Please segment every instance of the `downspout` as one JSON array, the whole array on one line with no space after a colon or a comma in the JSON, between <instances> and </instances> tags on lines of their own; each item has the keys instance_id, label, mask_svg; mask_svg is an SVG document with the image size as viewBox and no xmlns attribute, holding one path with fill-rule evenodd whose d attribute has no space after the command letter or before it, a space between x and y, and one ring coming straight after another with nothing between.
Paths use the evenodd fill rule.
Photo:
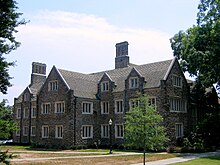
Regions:
<instances>
[{"instance_id":1,"label":"downspout","mask_svg":"<svg viewBox=\"0 0 220 165\"><path fill-rule=\"evenodd\" d=\"M30 111L29 116L29 137L28 142L30 145L31 141L31 126L32 120L31 122L32 117L31 119L32 113L32 99L31 98L33 97L32 93L30 98L29 109L29 113Z\"/></svg>"},{"instance_id":2,"label":"downspout","mask_svg":"<svg viewBox=\"0 0 220 165\"><path fill-rule=\"evenodd\" d=\"M76 105L77 101L75 100L78 98L74 97L74 145L76 145Z\"/></svg>"}]
</instances>

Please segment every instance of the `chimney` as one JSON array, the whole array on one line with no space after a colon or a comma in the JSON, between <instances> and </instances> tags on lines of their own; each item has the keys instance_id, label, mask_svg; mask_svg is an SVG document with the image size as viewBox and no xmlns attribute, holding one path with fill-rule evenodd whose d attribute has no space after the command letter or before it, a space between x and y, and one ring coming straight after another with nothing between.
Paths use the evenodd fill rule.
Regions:
<instances>
[{"instance_id":1,"label":"chimney","mask_svg":"<svg viewBox=\"0 0 220 165\"><path fill-rule=\"evenodd\" d=\"M118 43L115 45L116 49L115 65L115 69L120 68L128 67L129 65L128 47L128 45L129 45L127 41L123 41L125 42Z\"/></svg>"},{"instance_id":2,"label":"chimney","mask_svg":"<svg viewBox=\"0 0 220 165\"><path fill-rule=\"evenodd\" d=\"M31 80L31 84L33 84L43 82L46 80L46 64L35 62L33 62L32 65L32 69Z\"/></svg>"}]
</instances>

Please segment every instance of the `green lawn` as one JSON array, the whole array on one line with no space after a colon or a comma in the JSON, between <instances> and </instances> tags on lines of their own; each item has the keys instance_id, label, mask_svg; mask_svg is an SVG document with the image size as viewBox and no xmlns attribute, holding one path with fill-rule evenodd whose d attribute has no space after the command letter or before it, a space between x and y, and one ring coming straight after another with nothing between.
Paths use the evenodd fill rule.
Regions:
<instances>
[{"instance_id":1,"label":"green lawn","mask_svg":"<svg viewBox=\"0 0 220 165\"><path fill-rule=\"evenodd\" d=\"M176 165L220 165L220 155L216 155L218 156L209 157L201 158L185 162L173 164Z\"/></svg>"}]
</instances>

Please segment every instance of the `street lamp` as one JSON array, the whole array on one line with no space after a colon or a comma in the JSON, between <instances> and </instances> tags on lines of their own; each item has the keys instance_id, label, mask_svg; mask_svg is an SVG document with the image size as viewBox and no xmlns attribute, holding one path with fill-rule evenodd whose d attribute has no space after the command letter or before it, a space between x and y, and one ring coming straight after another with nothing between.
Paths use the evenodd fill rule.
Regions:
<instances>
[{"instance_id":1,"label":"street lamp","mask_svg":"<svg viewBox=\"0 0 220 165\"><path fill-rule=\"evenodd\" d=\"M110 154L114 153L112 151L112 120L110 118L109 122L110 132L110 141L109 145L110 143L109 150L110 148L109 154Z\"/></svg>"}]
</instances>

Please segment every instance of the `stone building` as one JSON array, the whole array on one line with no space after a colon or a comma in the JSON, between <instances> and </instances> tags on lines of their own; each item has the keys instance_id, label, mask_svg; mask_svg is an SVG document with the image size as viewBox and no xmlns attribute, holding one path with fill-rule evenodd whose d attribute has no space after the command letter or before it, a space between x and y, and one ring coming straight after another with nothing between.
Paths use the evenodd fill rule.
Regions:
<instances>
[{"instance_id":1,"label":"stone building","mask_svg":"<svg viewBox=\"0 0 220 165\"><path fill-rule=\"evenodd\" d=\"M128 48L128 42L116 43L115 69L96 73L86 74L61 69L57 69L54 65L46 79L45 74L46 64L33 63L32 68L32 72L31 83L24 91L14 102L15 112L14 118L21 130L14 134L14 142L23 143L28 143L32 142L41 145L52 147L60 146L67 147L74 145L92 145L95 143L102 145L109 145L110 134L111 135L113 145L121 145L124 141L124 118L125 114L130 108L138 105L137 91L148 95L150 104L155 105L156 109L162 116L164 120L163 124L166 128L168 136L173 144L179 136L180 137L191 130L190 116L191 114L188 109L189 103L189 90L187 82L176 58L169 60L141 65L137 65L129 63ZM110 133L109 119L112 119L112 128Z\"/></svg>"}]
</instances>

